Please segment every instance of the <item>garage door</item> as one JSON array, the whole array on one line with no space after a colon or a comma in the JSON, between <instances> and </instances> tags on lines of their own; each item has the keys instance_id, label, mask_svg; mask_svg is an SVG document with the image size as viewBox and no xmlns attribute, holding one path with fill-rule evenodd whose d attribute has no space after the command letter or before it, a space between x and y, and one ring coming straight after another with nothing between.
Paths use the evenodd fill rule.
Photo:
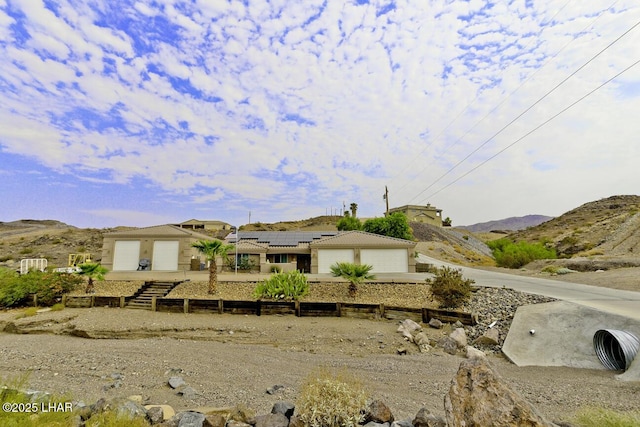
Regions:
<instances>
[{"instance_id":1,"label":"garage door","mask_svg":"<svg viewBox=\"0 0 640 427\"><path fill-rule=\"evenodd\" d=\"M318 249L318 273L329 273L331 272L330 268L334 263L339 262L347 262L354 263L354 256L353 249Z\"/></svg>"},{"instance_id":2,"label":"garage door","mask_svg":"<svg viewBox=\"0 0 640 427\"><path fill-rule=\"evenodd\" d=\"M155 241L154 243L152 265L152 270L171 271L177 271L178 269L179 241Z\"/></svg>"},{"instance_id":3,"label":"garage door","mask_svg":"<svg viewBox=\"0 0 640 427\"><path fill-rule=\"evenodd\" d=\"M140 252L140 241L116 241L114 249L113 270L116 271L134 271L138 268Z\"/></svg>"},{"instance_id":4,"label":"garage door","mask_svg":"<svg viewBox=\"0 0 640 427\"><path fill-rule=\"evenodd\" d=\"M400 272L408 272L408 251L405 249L361 249L361 263L371 265L373 266L372 273Z\"/></svg>"}]
</instances>

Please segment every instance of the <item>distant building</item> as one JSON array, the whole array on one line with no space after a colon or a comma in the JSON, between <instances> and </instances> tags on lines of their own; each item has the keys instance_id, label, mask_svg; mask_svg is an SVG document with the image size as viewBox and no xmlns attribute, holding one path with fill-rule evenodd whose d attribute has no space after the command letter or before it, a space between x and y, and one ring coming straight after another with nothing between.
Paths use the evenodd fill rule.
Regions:
<instances>
[{"instance_id":1,"label":"distant building","mask_svg":"<svg viewBox=\"0 0 640 427\"><path fill-rule=\"evenodd\" d=\"M226 222L214 220L202 220L192 219L187 221L174 225L180 228L192 230L208 231L212 231L231 230L232 226Z\"/></svg>"},{"instance_id":2,"label":"distant building","mask_svg":"<svg viewBox=\"0 0 640 427\"><path fill-rule=\"evenodd\" d=\"M428 204L426 206L418 205L406 205L399 207L389 209L389 213L401 212L406 215L409 222L418 222L441 226L443 225L442 218L442 210Z\"/></svg>"}]
</instances>

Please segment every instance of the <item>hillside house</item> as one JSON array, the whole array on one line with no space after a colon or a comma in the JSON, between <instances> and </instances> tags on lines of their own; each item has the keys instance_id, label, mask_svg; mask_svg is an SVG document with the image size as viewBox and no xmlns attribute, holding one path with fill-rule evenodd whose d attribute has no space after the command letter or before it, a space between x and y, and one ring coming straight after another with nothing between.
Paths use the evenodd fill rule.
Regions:
<instances>
[{"instance_id":1,"label":"hillside house","mask_svg":"<svg viewBox=\"0 0 640 427\"><path fill-rule=\"evenodd\" d=\"M442 217L442 210L428 204L424 206L420 205L406 205L399 207L389 209L389 213L402 212L410 222L419 222L439 226L443 226Z\"/></svg>"}]
</instances>

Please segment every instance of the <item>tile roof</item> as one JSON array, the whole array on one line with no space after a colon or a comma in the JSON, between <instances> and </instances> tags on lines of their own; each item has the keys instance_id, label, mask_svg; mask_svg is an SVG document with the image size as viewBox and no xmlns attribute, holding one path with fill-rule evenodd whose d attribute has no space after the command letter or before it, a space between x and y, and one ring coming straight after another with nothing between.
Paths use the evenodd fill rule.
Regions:
<instances>
[{"instance_id":1,"label":"tile roof","mask_svg":"<svg viewBox=\"0 0 640 427\"><path fill-rule=\"evenodd\" d=\"M191 237L199 239L204 239L211 240L210 236L192 231L188 229L184 229L173 225L157 225L159 226L154 226L124 231L118 231L109 233L105 233L104 237L123 237L127 238L144 237L174 237L178 238L183 237Z\"/></svg>"},{"instance_id":2,"label":"tile roof","mask_svg":"<svg viewBox=\"0 0 640 427\"><path fill-rule=\"evenodd\" d=\"M405 248L414 247L416 242L360 231L347 231L311 243L310 247L351 246L389 247Z\"/></svg>"},{"instance_id":3,"label":"tile roof","mask_svg":"<svg viewBox=\"0 0 640 427\"><path fill-rule=\"evenodd\" d=\"M328 237L334 236L339 233L337 231L289 232L275 232L253 231L247 232L241 231L238 233L240 241L254 240L258 243L265 243L271 247L297 247L304 243L309 243Z\"/></svg>"}]
</instances>

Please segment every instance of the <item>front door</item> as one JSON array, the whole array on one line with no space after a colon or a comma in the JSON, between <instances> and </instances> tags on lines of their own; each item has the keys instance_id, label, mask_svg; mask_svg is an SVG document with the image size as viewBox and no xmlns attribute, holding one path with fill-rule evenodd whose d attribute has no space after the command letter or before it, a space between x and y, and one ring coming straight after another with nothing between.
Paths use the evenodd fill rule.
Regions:
<instances>
[{"instance_id":1,"label":"front door","mask_svg":"<svg viewBox=\"0 0 640 427\"><path fill-rule=\"evenodd\" d=\"M311 257L310 255L298 254L297 257L297 270L298 270L304 273L310 273L311 271Z\"/></svg>"}]
</instances>

